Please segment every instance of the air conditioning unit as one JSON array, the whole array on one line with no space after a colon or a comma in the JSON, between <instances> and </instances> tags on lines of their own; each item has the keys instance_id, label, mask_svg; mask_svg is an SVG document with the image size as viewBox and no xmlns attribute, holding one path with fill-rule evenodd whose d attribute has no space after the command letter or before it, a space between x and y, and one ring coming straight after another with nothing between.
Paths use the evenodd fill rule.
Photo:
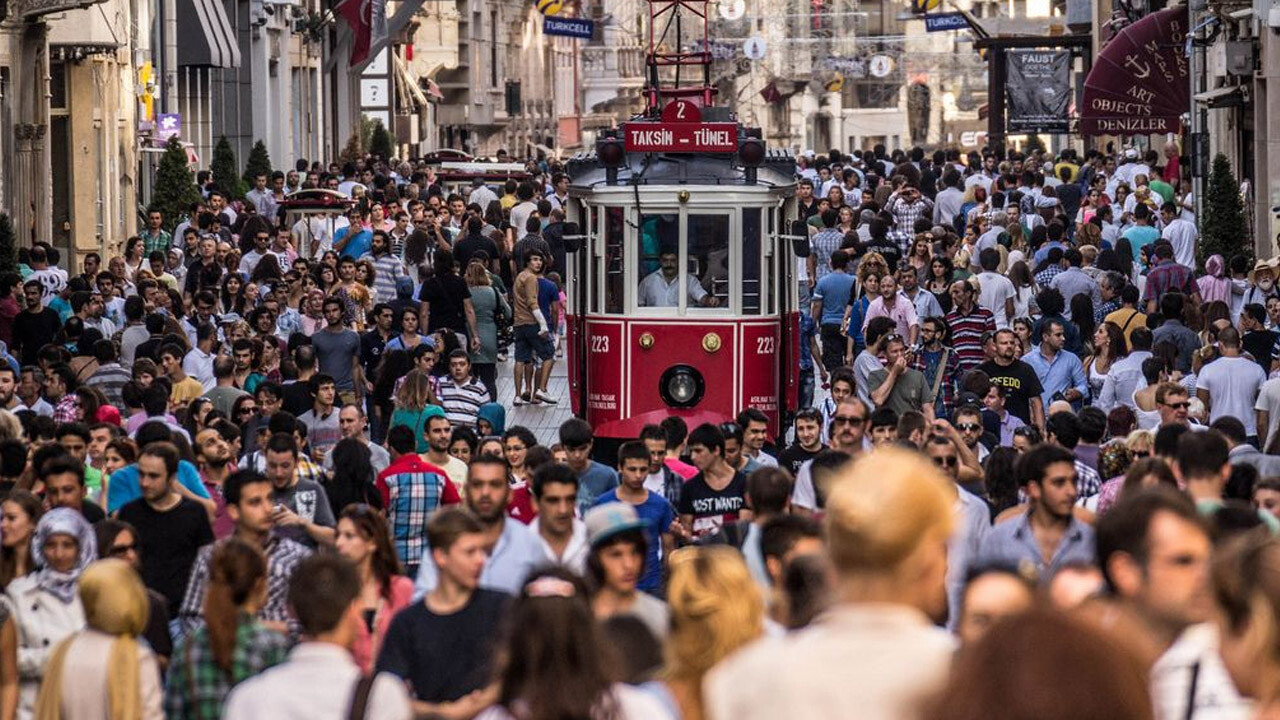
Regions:
<instances>
[{"instance_id":1,"label":"air conditioning unit","mask_svg":"<svg viewBox=\"0 0 1280 720\"><path fill-rule=\"evenodd\" d=\"M1253 75L1255 69L1254 50L1254 43L1250 41L1230 41L1225 44L1225 68L1228 75L1249 77Z\"/></svg>"}]
</instances>

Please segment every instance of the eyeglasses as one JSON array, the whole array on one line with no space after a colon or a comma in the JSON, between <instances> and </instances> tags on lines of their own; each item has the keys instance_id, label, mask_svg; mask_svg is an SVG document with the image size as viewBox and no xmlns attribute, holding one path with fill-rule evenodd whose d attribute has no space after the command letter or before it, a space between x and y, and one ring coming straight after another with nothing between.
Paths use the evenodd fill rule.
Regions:
<instances>
[{"instance_id":1,"label":"eyeglasses","mask_svg":"<svg viewBox=\"0 0 1280 720\"><path fill-rule=\"evenodd\" d=\"M961 431L976 431L981 430L983 426L979 423L958 423L954 426Z\"/></svg>"},{"instance_id":2,"label":"eyeglasses","mask_svg":"<svg viewBox=\"0 0 1280 720\"><path fill-rule=\"evenodd\" d=\"M953 467L958 465L958 458L955 456L942 456L940 457L933 457L932 460L935 465L949 467Z\"/></svg>"},{"instance_id":3,"label":"eyeglasses","mask_svg":"<svg viewBox=\"0 0 1280 720\"><path fill-rule=\"evenodd\" d=\"M112 545L108 552L108 557L119 557L137 550L137 545L135 542L134 544Z\"/></svg>"},{"instance_id":4,"label":"eyeglasses","mask_svg":"<svg viewBox=\"0 0 1280 720\"><path fill-rule=\"evenodd\" d=\"M846 425L859 426L866 422L867 418L863 417L846 416L839 415L832 417L832 425Z\"/></svg>"}]
</instances>

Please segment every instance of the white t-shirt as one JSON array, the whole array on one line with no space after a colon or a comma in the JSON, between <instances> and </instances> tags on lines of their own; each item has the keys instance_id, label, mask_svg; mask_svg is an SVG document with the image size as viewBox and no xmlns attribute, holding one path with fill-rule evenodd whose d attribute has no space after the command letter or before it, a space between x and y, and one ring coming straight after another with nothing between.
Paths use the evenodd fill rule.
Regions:
<instances>
[{"instance_id":1,"label":"white t-shirt","mask_svg":"<svg viewBox=\"0 0 1280 720\"><path fill-rule=\"evenodd\" d=\"M1162 238L1170 242L1174 251L1175 260L1178 264L1195 269L1195 245L1197 237L1195 225L1179 218L1171 221L1164 229L1162 233Z\"/></svg>"},{"instance_id":2,"label":"white t-shirt","mask_svg":"<svg viewBox=\"0 0 1280 720\"><path fill-rule=\"evenodd\" d=\"M1244 357L1220 357L1203 367L1197 377L1195 388L1207 390L1210 396L1210 423L1222 417L1235 417L1243 421L1247 435L1256 435L1256 416L1253 412L1260 388L1266 380L1265 374L1257 363Z\"/></svg>"},{"instance_id":3,"label":"white t-shirt","mask_svg":"<svg viewBox=\"0 0 1280 720\"><path fill-rule=\"evenodd\" d=\"M1271 439L1280 427L1280 378L1275 378L1267 381L1263 384L1256 400L1254 408L1257 411L1267 411L1269 415L1266 437Z\"/></svg>"},{"instance_id":4,"label":"white t-shirt","mask_svg":"<svg viewBox=\"0 0 1280 720\"><path fill-rule=\"evenodd\" d=\"M993 314L996 328L1005 328L1009 326L1009 319L1006 315L1006 299L1016 298L1016 291L1011 280L995 272L984 272L976 275L981 287L979 298L979 304Z\"/></svg>"}]
</instances>

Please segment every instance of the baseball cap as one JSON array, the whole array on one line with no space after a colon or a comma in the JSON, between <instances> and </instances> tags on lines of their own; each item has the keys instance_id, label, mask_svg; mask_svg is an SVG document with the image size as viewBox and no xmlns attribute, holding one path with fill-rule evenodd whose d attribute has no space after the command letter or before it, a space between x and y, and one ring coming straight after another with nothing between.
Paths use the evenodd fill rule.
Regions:
<instances>
[{"instance_id":1,"label":"baseball cap","mask_svg":"<svg viewBox=\"0 0 1280 720\"><path fill-rule=\"evenodd\" d=\"M620 533L645 528L647 524L640 519L634 507L628 503L613 502L600 505L588 510L584 518L589 544L593 547Z\"/></svg>"}]
</instances>

